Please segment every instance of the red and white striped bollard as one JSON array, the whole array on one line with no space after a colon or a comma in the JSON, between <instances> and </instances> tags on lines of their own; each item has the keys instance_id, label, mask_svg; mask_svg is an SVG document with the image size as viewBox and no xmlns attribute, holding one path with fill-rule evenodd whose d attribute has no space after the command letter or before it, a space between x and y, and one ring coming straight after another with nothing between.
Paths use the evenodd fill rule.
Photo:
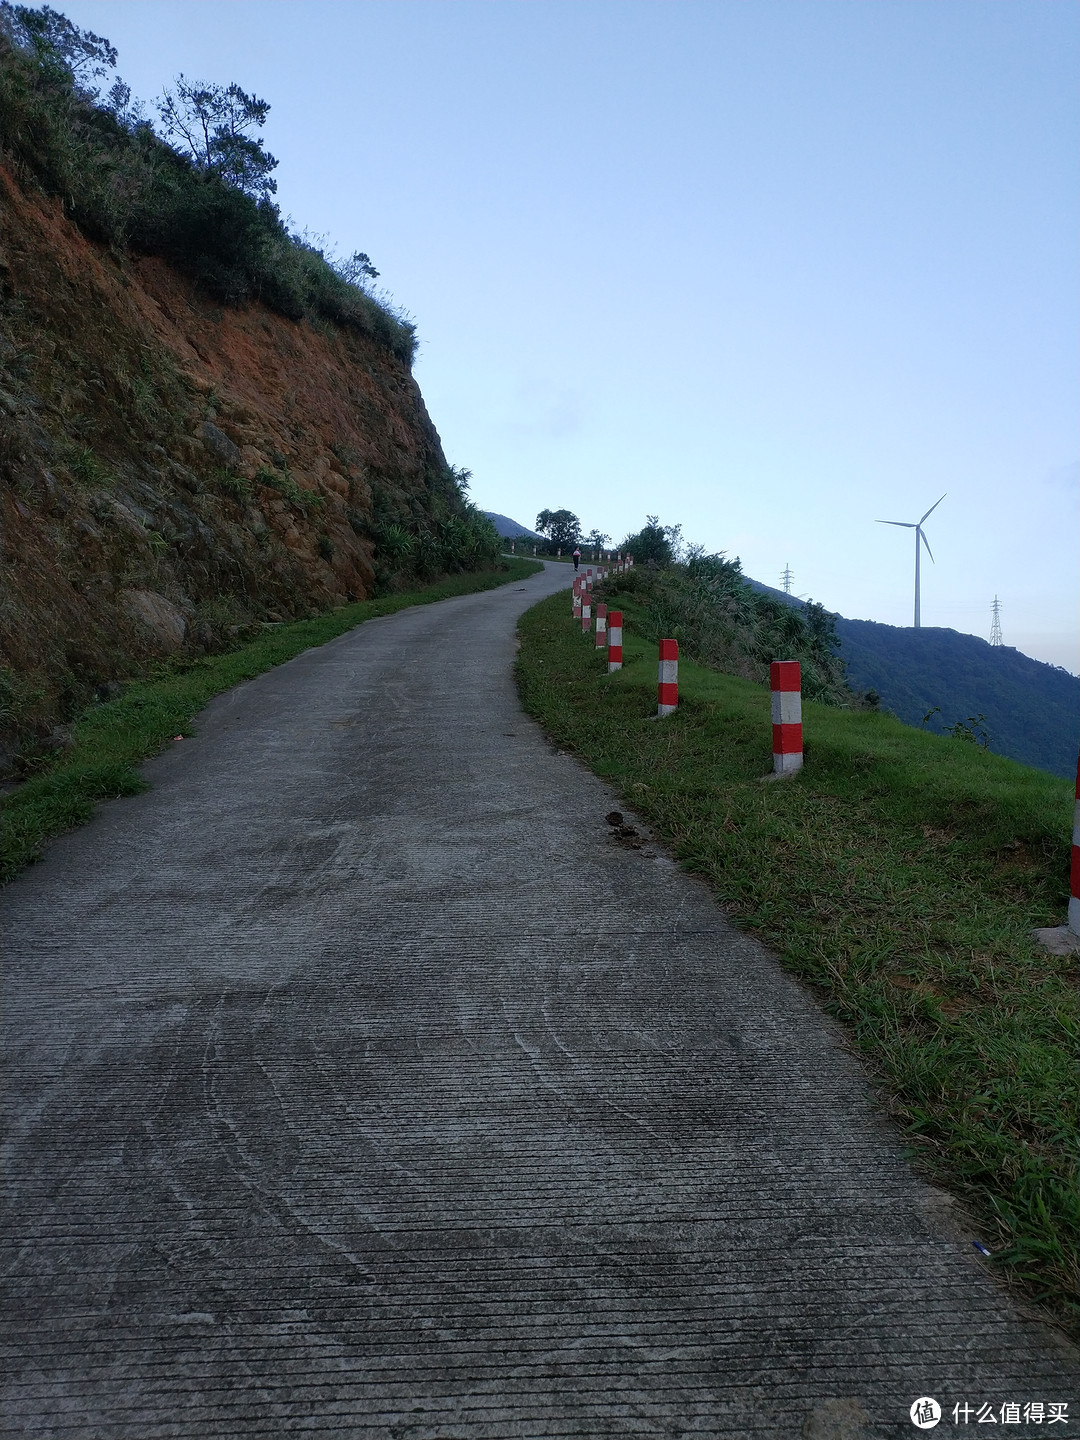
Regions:
<instances>
[{"instance_id":1,"label":"red and white striped bollard","mask_svg":"<svg viewBox=\"0 0 1080 1440\"><path fill-rule=\"evenodd\" d=\"M583 593L581 611L581 628L583 633L588 633L591 628L591 597L587 591Z\"/></svg>"},{"instance_id":2,"label":"red and white striped bollard","mask_svg":"<svg viewBox=\"0 0 1080 1440\"><path fill-rule=\"evenodd\" d=\"M607 608L605 603L599 603L596 608L595 643L595 648L602 649L606 646L607 634Z\"/></svg>"},{"instance_id":3,"label":"red and white striped bollard","mask_svg":"<svg viewBox=\"0 0 1080 1440\"><path fill-rule=\"evenodd\" d=\"M773 661L770 667L773 748L773 766L775 775L795 774L803 766L803 749L801 707L801 667L799 661Z\"/></svg>"},{"instance_id":4,"label":"red and white striped bollard","mask_svg":"<svg viewBox=\"0 0 1080 1440\"><path fill-rule=\"evenodd\" d=\"M608 673L622 669L622 612L614 610L608 614Z\"/></svg>"},{"instance_id":5,"label":"red and white striped bollard","mask_svg":"<svg viewBox=\"0 0 1080 1440\"><path fill-rule=\"evenodd\" d=\"M659 644L658 693L657 718L665 717L673 713L677 707L678 699L678 642L673 639L660 639Z\"/></svg>"}]
</instances>

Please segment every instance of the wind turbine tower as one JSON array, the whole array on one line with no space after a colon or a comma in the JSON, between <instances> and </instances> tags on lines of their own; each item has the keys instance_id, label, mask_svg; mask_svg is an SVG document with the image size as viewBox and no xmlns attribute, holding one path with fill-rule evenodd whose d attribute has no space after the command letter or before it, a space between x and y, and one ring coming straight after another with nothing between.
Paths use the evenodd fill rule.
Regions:
<instances>
[{"instance_id":1,"label":"wind turbine tower","mask_svg":"<svg viewBox=\"0 0 1080 1440\"><path fill-rule=\"evenodd\" d=\"M1002 633L1000 623L1000 612L1001 604L997 596L995 595L992 608L993 617L992 628L989 642L991 646L999 647L1003 645Z\"/></svg>"},{"instance_id":2,"label":"wind turbine tower","mask_svg":"<svg viewBox=\"0 0 1080 1440\"><path fill-rule=\"evenodd\" d=\"M789 562L785 567L784 571L780 577L782 581L785 593L791 594L791 587L793 579L793 573L790 568Z\"/></svg>"},{"instance_id":3,"label":"wind turbine tower","mask_svg":"<svg viewBox=\"0 0 1080 1440\"><path fill-rule=\"evenodd\" d=\"M921 628L920 592L920 540L926 548L932 562L934 563L932 552L921 526L947 495L943 495L921 518L919 522L905 522L879 521L875 523L885 523L915 530L915 581L914 604L914 628Z\"/></svg>"}]
</instances>

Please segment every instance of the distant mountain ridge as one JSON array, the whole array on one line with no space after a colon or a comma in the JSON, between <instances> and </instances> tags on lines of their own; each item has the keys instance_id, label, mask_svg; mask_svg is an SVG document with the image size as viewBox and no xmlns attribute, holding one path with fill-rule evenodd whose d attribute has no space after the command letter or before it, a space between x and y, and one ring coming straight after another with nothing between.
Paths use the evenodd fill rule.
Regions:
<instances>
[{"instance_id":1,"label":"distant mountain ridge","mask_svg":"<svg viewBox=\"0 0 1080 1440\"><path fill-rule=\"evenodd\" d=\"M1060 668L1036 660L1009 646L994 647L979 637L939 627L899 627L836 616L836 627L849 682L856 691L876 691L884 705L906 723L920 726L926 713L940 707L926 727L937 732L982 714L991 751L1071 780L1075 776L1080 735L1080 679ZM802 600L750 579L752 587L799 608Z\"/></svg>"},{"instance_id":2,"label":"distant mountain ridge","mask_svg":"<svg viewBox=\"0 0 1080 1440\"><path fill-rule=\"evenodd\" d=\"M993 647L981 638L941 627L901 628L868 621L839 618L836 623L850 683L857 689L875 689L889 709L909 724L921 724L927 711L940 707L927 726L937 731L982 713L993 751L1069 779L1075 775L1080 724L1080 679L1062 669L1036 660L1009 646Z\"/></svg>"},{"instance_id":3,"label":"distant mountain ridge","mask_svg":"<svg viewBox=\"0 0 1080 1440\"><path fill-rule=\"evenodd\" d=\"M500 537L507 539L525 538L531 541L541 542L543 537L512 519L495 512L485 511L483 513L494 525Z\"/></svg>"}]
</instances>

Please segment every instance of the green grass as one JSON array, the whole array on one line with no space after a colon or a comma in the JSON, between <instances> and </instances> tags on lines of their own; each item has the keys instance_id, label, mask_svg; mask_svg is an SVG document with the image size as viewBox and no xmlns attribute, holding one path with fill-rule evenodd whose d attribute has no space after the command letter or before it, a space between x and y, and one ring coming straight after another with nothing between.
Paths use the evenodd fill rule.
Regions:
<instances>
[{"instance_id":1,"label":"green grass","mask_svg":"<svg viewBox=\"0 0 1080 1440\"><path fill-rule=\"evenodd\" d=\"M367 620L411 606L492 588L524 578L542 568L533 560L511 559L499 570L460 574L423 589L348 605L309 620L274 626L254 641L228 653L164 666L153 677L129 684L118 699L91 707L72 727L72 745L55 761L3 801L0 835L0 881L9 881L40 854L46 841L89 820L98 801L137 793L148 787L135 768L178 735L191 735L193 719L213 696L332 639Z\"/></svg>"},{"instance_id":2,"label":"green grass","mask_svg":"<svg viewBox=\"0 0 1080 1440\"><path fill-rule=\"evenodd\" d=\"M1073 799L1072 785L959 740L925 734L884 714L804 704L804 771L796 778L762 784L771 767L770 693L754 683L681 661L679 709L655 723L657 647L636 638L633 606L624 602L624 669L613 676L570 618L568 597L561 593L528 611L520 623L519 685L524 704L563 748L575 752L642 814L688 869L702 874L736 922L769 944L790 970L815 987L826 1009L845 1022L924 1173L962 1200L994 1254L994 1265L1077 1334L1076 1242L1080 1227L1076 1163L1077 1110L1075 961L1052 956L1030 939L1030 929L1065 922Z\"/></svg>"}]
</instances>

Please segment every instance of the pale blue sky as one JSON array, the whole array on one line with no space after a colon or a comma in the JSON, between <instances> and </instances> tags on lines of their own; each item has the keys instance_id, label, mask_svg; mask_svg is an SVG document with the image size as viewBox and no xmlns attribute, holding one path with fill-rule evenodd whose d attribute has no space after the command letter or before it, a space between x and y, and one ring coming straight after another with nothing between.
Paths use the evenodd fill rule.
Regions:
<instances>
[{"instance_id":1,"label":"pale blue sky","mask_svg":"<svg viewBox=\"0 0 1080 1440\"><path fill-rule=\"evenodd\" d=\"M278 160L279 202L297 225L372 256L384 284L417 321L422 345L415 371L450 461L473 470L476 502L531 525L538 510L566 506L618 539L653 512L708 548L741 555L746 573L772 584L790 561L796 589L849 616L910 625L913 559L910 535L874 519L915 520L947 490L927 529L937 564L923 566L923 622L989 636L991 599L1001 595L1005 642L1075 671L1080 667L1077 389L1080 96L1075 80L1080 10L1071 0L73 0L57 3L77 23L111 37L133 92L148 101L176 74L244 85L272 103L264 138Z\"/></svg>"}]
</instances>

